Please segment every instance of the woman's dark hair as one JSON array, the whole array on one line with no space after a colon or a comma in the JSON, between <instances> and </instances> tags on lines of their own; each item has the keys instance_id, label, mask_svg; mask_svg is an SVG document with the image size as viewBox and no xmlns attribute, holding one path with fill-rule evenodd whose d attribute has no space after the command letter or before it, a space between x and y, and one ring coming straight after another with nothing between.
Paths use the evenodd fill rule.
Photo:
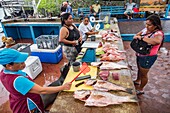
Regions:
<instances>
[{"instance_id":1,"label":"woman's dark hair","mask_svg":"<svg viewBox=\"0 0 170 113\"><path fill-rule=\"evenodd\" d=\"M89 17L87 16L86 15L83 19L87 18L89 21Z\"/></svg>"},{"instance_id":2,"label":"woman's dark hair","mask_svg":"<svg viewBox=\"0 0 170 113\"><path fill-rule=\"evenodd\" d=\"M67 20L71 14L69 13L65 13L61 15L61 25L63 26L65 24L65 20Z\"/></svg>"},{"instance_id":3,"label":"woman's dark hair","mask_svg":"<svg viewBox=\"0 0 170 113\"><path fill-rule=\"evenodd\" d=\"M15 63L13 62L9 63L8 62L9 65L13 65ZM2 66L6 67L7 64L3 64L5 65Z\"/></svg>"},{"instance_id":4,"label":"woman's dark hair","mask_svg":"<svg viewBox=\"0 0 170 113\"><path fill-rule=\"evenodd\" d=\"M151 15L145 20L149 20L154 26L157 26L157 28L155 29L162 30L161 21L159 16L154 14L152 15ZM163 34L163 38L160 46L159 49L163 46L164 38L164 32Z\"/></svg>"},{"instance_id":5,"label":"woman's dark hair","mask_svg":"<svg viewBox=\"0 0 170 113\"><path fill-rule=\"evenodd\" d=\"M155 29L162 30L161 21L159 16L154 14L152 15L149 16L149 18L148 16L146 20L148 20L155 26L157 26L157 28Z\"/></svg>"}]
</instances>

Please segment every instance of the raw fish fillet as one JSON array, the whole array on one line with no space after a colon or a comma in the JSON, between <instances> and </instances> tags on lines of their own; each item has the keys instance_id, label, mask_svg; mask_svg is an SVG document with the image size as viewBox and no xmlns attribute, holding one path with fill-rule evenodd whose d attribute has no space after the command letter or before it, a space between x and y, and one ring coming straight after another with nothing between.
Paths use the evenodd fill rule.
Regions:
<instances>
[{"instance_id":1,"label":"raw fish fillet","mask_svg":"<svg viewBox=\"0 0 170 113\"><path fill-rule=\"evenodd\" d=\"M78 99L82 101L85 101L85 106L97 106L102 107L110 105L119 104L121 104L125 102L137 102L136 96L119 96L112 94L108 92L104 92L95 90L88 91L90 90L78 90L74 92L74 98ZM82 97L81 95L82 93L84 98L84 95L86 98L87 99L81 100L83 99L78 97ZM85 96L86 95L83 94L88 94L88 95Z\"/></svg>"},{"instance_id":2,"label":"raw fish fillet","mask_svg":"<svg viewBox=\"0 0 170 113\"><path fill-rule=\"evenodd\" d=\"M90 83L94 83L89 86L93 86L93 87L95 90L106 91L112 90L117 91L122 91L127 92L132 94L132 89L128 88L125 88L121 86L117 85L107 81L101 80L90 79L86 80L85 84L88 85L90 84L88 84L90 80Z\"/></svg>"},{"instance_id":3,"label":"raw fish fillet","mask_svg":"<svg viewBox=\"0 0 170 113\"><path fill-rule=\"evenodd\" d=\"M101 78L101 79L105 81L108 80L109 75L109 71L101 71L100 70L99 75Z\"/></svg>"},{"instance_id":4,"label":"raw fish fillet","mask_svg":"<svg viewBox=\"0 0 170 113\"><path fill-rule=\"evenodd\" d=\"M89 90L82 90L78 91L75 91L73 97L82 101L85 101L90 95L91 91Z\"/></svg>"},{"instance_id":5,"label":"raw fish fillet","mask_svg":"<svg viewBox=\"0 0 170 113\"><path fill-rule=\"evenodd\" d=\"M103 63L101 62L91 62L91 65L94 66L99 66Z\"/></svg>"},{"instance_id":6,"label":"raw fish fillet","mask_svg":"<svg viewBox=\"0 0 170 113\"><path fill-rule=\"evenodd\" d=\"M119 73L114 73L113 71L112 76L113 80L119 80Z\"/></svg>"},{"instance_id":7,"label":"raw fish fillet","mask_svg":"<svg viewBox=\"0 0 170 113\"><path fill-rule=\"evenodd\" d=\"M89 79L85 81L85 84L89 86L91 86L95 84L96 84L97 80L95 79Z\"/></svg>"},{"instance_id":8,"label":"raw fish fillet","mask_svg":"<svg viewBox=\"0 0 170 113\"><path fill-rule=\"evenodd\" d=\"M103 63L100 67L100 69L126 69L129 68L125 65L122 65L117 63L109 62L103 62Z\"/></svg>"},{"instance_id":9,"label":"raw fish fillet","mask_svg":"<svg viewBox=\"0 0 170 113\"><path fill-rule=\"evenodd\" d=\"M111 105L118 104L122 104L124 102L137 102L137 100L135 98L137 97L133 96L134 97L130 96L132 97L128 96L119 96L112 94L108 92L97 91L93 90L92 92L91 90L91 93L87 100L85 100L85 106L99 106L101 107Z\"/></svg>"}]
</instances>

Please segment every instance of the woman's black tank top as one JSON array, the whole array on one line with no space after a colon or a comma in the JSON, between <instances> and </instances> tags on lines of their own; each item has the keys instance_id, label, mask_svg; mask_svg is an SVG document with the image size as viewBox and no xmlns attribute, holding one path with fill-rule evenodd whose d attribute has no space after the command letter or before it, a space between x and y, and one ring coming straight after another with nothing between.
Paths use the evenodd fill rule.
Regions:
<instances>
[{"instance_id":1,"label":"woman's black tank top","mask_svg":"<svg viewBox=\"0 0 170 113\"><path fill-rule=\"evenodd\" d=\"M71 41L78 40L80 38L80 34L78 30L79 29L75 29L77 28L73 25L72 24L73 28L72 30L65 26L68 30L69 32L69 34L67 38L65 39ZM63 45L70 46L72 47L72 44L65 44Z\"/></svg>"}]
</instances>

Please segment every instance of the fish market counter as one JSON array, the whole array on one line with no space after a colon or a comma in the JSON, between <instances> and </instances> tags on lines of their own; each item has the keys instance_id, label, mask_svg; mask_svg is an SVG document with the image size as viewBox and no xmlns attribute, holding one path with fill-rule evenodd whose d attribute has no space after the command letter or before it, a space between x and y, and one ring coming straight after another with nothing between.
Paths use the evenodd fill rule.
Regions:
<instances>
[{"instance_id":1,"label":"fish market counter","mask_svg":"<svg viewBox=\"0 0 170 113\"><path fill-rule=\"evenodd\" d=\"M59 35L59 31L61 27L61 23L59 18L54 18L56 19L50 18L29 18L25 19L17 19L5 20L1 21L2 26L4 33L6 37L12 37L14 39L27 38L31 38L35 44L35 38L36 38L41 35ZM78 25L79 25L79 20L75 20L75 24Z\"/></svg>"},{"instance_id":2,"label":"fish market counter","mask_svg":"<svg viewBox=\"0 0 170 113\"><path fill-rule=\"evenodd\" d=\"M91 79L85 80L77 81L73 81L71 89L68 91L63 91L59 93L50 110L50 113L104 113L141 113L136 94L134 85L132 81L130 70L128 69L128 65L126 55L124 60L115 61L112 60L111 58L109 63L104 60L100 66L101 67L97 67L93 65L88 65L89 71L88 70L85 74L81 74L78 76L91 75ZM72 67L71 67L64 82L64 83L69 82L80 72L74 72ZM121 37L120 40L117 40L112 42L108 41L113 45L117 45L117 46L121 52L124 51L123 43ZM120 34L119 29L117 24L111 24L111 28L112 28L117 31L117 33L120 37ZM76 85L82 82L83 81L83 84L82 84L77 87ZM93 63L95 64L99 63L98 61L97 63Z\"/></svg>"}]
</instances>

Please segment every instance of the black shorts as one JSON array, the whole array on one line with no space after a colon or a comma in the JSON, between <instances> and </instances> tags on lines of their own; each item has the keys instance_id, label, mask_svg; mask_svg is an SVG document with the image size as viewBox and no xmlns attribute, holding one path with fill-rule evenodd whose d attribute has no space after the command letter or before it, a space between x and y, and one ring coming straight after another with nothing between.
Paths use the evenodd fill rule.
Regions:
<instances>
[{"instance_id":1,"label":"black shorts","mask_svg":"<svg viewBox=\"0 0 170 113\"><path fill-rule=\"evenodd\" d=\"M150 69L156 60L157 59L157 55L153 55L155 56L137 56L137 62L139 66L146 69Z\"/></svg>"}]
</instances>

